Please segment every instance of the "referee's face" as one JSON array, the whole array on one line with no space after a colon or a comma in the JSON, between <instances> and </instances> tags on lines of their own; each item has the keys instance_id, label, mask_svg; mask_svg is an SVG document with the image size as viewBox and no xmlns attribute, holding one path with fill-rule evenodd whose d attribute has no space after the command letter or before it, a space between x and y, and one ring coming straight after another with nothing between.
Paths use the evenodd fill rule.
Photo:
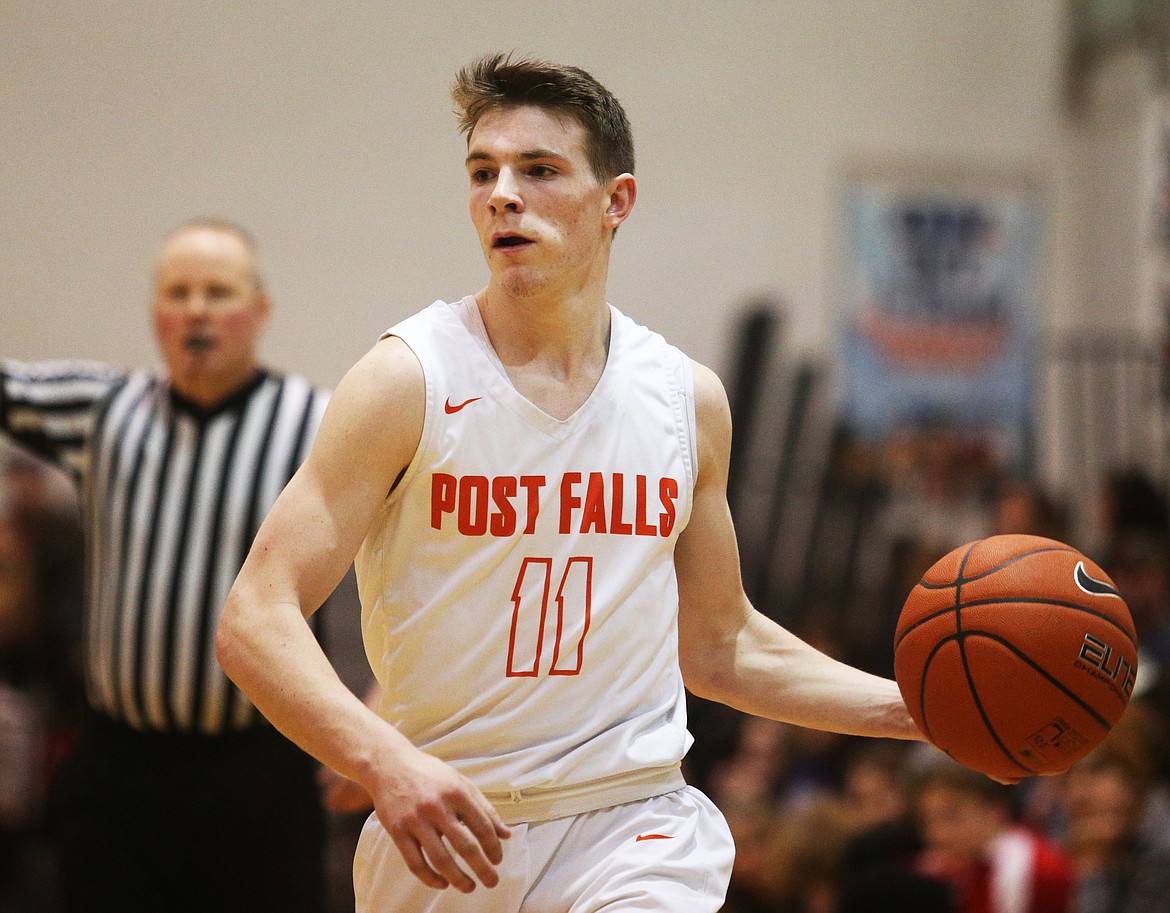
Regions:
<instances>
[{"instance_id":1,"label":"referee's face","mask_svg":"<svg viewBox=\"0 0 1170 913\"><path fill-rule=\"evenodd\" d=\"M155 333L175 391L201 405L213 407L249 381L258 368L257 345L268 318L269 302L259 285L253 255L245 241L230 231L200 226L175 234L162 249L156 269L153 308Z\"/></svg>"}]
</instances>

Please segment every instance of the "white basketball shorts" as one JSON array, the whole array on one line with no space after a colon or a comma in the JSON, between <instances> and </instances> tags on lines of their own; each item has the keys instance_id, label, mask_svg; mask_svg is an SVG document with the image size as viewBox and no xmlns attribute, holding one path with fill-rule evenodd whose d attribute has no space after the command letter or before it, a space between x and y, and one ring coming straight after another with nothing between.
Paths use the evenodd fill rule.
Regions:
<instances>
[{"instance_id":1,"label":"white basketball shorts","mask_svg":"<svg viewBox=\"0 0 1170 913\"><path fill-rule=\"evenodd\" d=\"M366 823L355 854L354 879L357 913L595 913L716 913L723 905L734 856L733 838L721 813L703 793L690 786L663 795L569 817L512 825L512 836L503 842L504 858L498 869L501 883L490 889L480 885L468 895L449 889L439 891L425 886L409 872L394 843L373 814Z\"/></svg>"}]
</instances>

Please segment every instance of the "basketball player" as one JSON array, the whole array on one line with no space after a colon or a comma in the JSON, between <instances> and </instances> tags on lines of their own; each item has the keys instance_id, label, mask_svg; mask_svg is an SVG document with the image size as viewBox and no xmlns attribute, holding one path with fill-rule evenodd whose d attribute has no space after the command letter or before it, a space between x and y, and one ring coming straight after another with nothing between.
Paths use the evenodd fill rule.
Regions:
<instances>
[{"instance_id":1,"label":"basketball player","mask_svg":"<svg viewBox=\"0 0 1170 913\"><path fill-rule=\"evenodd\" d=\"M319 759L364 786L376 804L356 852L355 885L359 911L715 911L721 907L734 851L725 822L706 797L683 782L679 765L691 741L685 727L684 687L752 713L847 733L903 738L918 737L895 684L830 660L753 610L743 592L725 488L731 433L727 398L716 376L605 302L608 263L615 230L631 215L636 197L632 140L625 114L611 93L580 69L490 55L459 73L453 94L466 136L470 212L489 269L488 284L475 295L433 305L389 330L340 383L312 452L263 525L222 615L217 642L223 667L277 726ZM356 554L368 655L384 692L378 714L341 686L304 623Z\"/></svg>"}]
</instances>

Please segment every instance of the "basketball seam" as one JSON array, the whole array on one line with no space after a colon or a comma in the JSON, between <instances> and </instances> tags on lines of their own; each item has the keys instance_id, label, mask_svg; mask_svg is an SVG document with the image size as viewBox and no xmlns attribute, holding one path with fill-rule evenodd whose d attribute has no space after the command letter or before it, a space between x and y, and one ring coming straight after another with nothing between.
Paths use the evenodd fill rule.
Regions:
<instances>
[{"instance_id":1,"label":"basketball seam","mask_svg":"<svg viewBox=\"0 0 1170 913\"><path fill-rule=\"evenodd\" d=\"M1027 773L1036 774L1035 770L1024 764L1008 749L986 711L975 684L967 657L965 645L968 634L956 635L959 645L963 671L971 697L974 702L986 729L999 749L1008 760Z\"/></svg>"},{"instance_id":2,"label":"basketball seam","mask_svg":"<svg viewBox=\"0 0 1170 913\"><path fill-rule=\"evenodd\" d=\"M963 584L969 581L965 576L966 564L978 543L973 543L963 556L955 583L955 603L954 607L956 631L954 638L958 644L961 664L970 695L983 721L985 728L1001 751L1010 761L1028 773L1035 773L1031 769L1021 763L1006 747L987 714L975 685L966 650L966 636L963 631L961 613L963 606L961 593ZM925 696L925 669L922 690ZM951 638L946 638L939 644L944 643Z\"/></svg>"},{"instance_id":3,"label":"basketball seam","mask_svg":"<svg viewBox=\"0 0 1170 913\"><path fill-rule=\"evenodd\" d=\"M952 611L957 613L960 609L999 603L1014 603L1028 605L1038 605L1072 609L1102 620L1114 627L1136 649L1137 645L1134 639L1124 627L1109 614L1078 603L1056 600L1026 597L1008 599L1000 598L986 598L944 607L914 622L895 638L895 649L911 631Z\"/></svg>"},{"instance_id":4,"label":"basketball seam","mask_svg":"<svg viewBox=\"0 0 1170 913\"><path fill-rule=\"evenodd\" d=\"M1028 665L1085 712L1107 732L1113 727L1089 705L1025 653L1016 648L1011 642L992 632L974 629L966 631L959 631L940 640L929 653L924 663L920 688L920 713L927 736L932 737L926 713L926 681L929 668L939 650L953 640L959 646L963 669L971 696L988 732L1008 760L1029 773L1036 773L1032 769L1020 762L1004 744L984 709L982 702L975 687L967 660L963 641L972 636L985 637L998 643Z\"/></svg>"},{"instance_id":5,"label":"basketball seam","mask_svg":"<svg viewBox=\"0 0 1170 913\"><path fill-rule=\"evenodd\" d=\"M963 636L960 632L939 641L928 655L923 665L920 688L920 715L925 733L932 743L935 743L926 711L926 692L928 672L935 656L942 647L953 640L959 644L963 670L970 694L989 734L1008 760L1027 773L1035 775L1035 771L1018 761L1006 747L990 721L974 686L962 643Z\"/></svg>"},{"instance_id":6,"label":"basketball seam","mask_svg":"<svg viewBox=\"0 0 1170 913\"><path fill-rule=\"evenodd\" d=\"M945 589L966 582L976 581L993 574L1019 561L1034 555L1055 552L1066 552L1076 554L1076 550L1071 548L1043 548L1019 554L993 567L987 569L971 577L963 577L962 573L970 553L974 548L974 544L963 558L960 568L960 575L955 580L943 583L929 582L924 578L918 582L925 589Z\"/></svg>"},{"instance_id":7,"label":"basketball seam","mask_svg":"<svg viewBox=\"0 0 1170 913\"><path fill-rule=\"evenodd\" d=\"M971 697L984 723L985 728L1001 751L1010 761L1028 773L1035 773L1030 768L1020 762L1007 748L989 719L975 685L966 650L966 637L963 632L961 614L963 606L961 593L963 584L969 581L965 576L966 563L979 543L973 543L964 555L959 568L958 576L955 582L955 611L956 637L959 649L961 664ZM922 689L925 693L925 679Z\"/></svg>"},{"instance_id":8,"label":"basketball seam","mask_svg":"<svg viewBox=\"0 0 1170 913\"><path fill-rule=\"evenodd\" d=\"M935 743L926 710L926 691L928 671L937 653L948 643L955 641L959 646L964 674L970 695L984 723L985 728L996 744L1007 759L1026 773L1034 775L1038 772L1021 763L1008 749L991 723L975 687L965 655L963 645L964 634L958 632L938 642L924 661L919 690L919 712L924 732L933 744Z\"/></svg>"},{"instance_id":9,"label":"basketball seam","mask_svg":"<svg viewBox=\"0 0 1170 913\"><path fill-rule=\"evenodd\" d=\"M1010 650L1015 656L1025 662L1079 706L1107 731L1113 727L1090 705L1051 674L1026 653L1022 651L1003 636L990 631L976 630L965 631L965 636L978 636L985 637L998 643Z\"/></svg>"}]
</instances>

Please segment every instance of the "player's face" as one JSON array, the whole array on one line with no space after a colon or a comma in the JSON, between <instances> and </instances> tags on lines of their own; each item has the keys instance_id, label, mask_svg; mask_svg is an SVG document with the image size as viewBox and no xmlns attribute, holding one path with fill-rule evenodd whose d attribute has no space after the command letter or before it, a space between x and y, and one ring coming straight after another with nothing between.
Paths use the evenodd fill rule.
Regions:
<instances>
[{"instance_id":1,"label":"player's face","mask_svg":"<svg viewBox=\"0 0 1170 913\"><path fill-rule=\"evenodd\" d=\"M167 243L160 256L155 277L153 315L156 337L176 391L204 405L213 405L245 383L257 369L257 344L268 318L268 297L258 288L253 257L244 241L231 232L201 227L180 232Z\"/></svg>"},{"instance_id":2,"label":"player's face","mask_svg":"<svg viewBox=\"0 0 1170 913\"><path fill-rule=\"evenodd\" d=\"M551 294L569 294L599 281L604 284L612 232L625 217L633 201L633 178L628 175L601 184L587 162L585 129L575 121L532 106L492 111L481 117L470 136L466 166L470 180L469 209L495 286L517 298Z\"/></svg>"}]
</instances>

